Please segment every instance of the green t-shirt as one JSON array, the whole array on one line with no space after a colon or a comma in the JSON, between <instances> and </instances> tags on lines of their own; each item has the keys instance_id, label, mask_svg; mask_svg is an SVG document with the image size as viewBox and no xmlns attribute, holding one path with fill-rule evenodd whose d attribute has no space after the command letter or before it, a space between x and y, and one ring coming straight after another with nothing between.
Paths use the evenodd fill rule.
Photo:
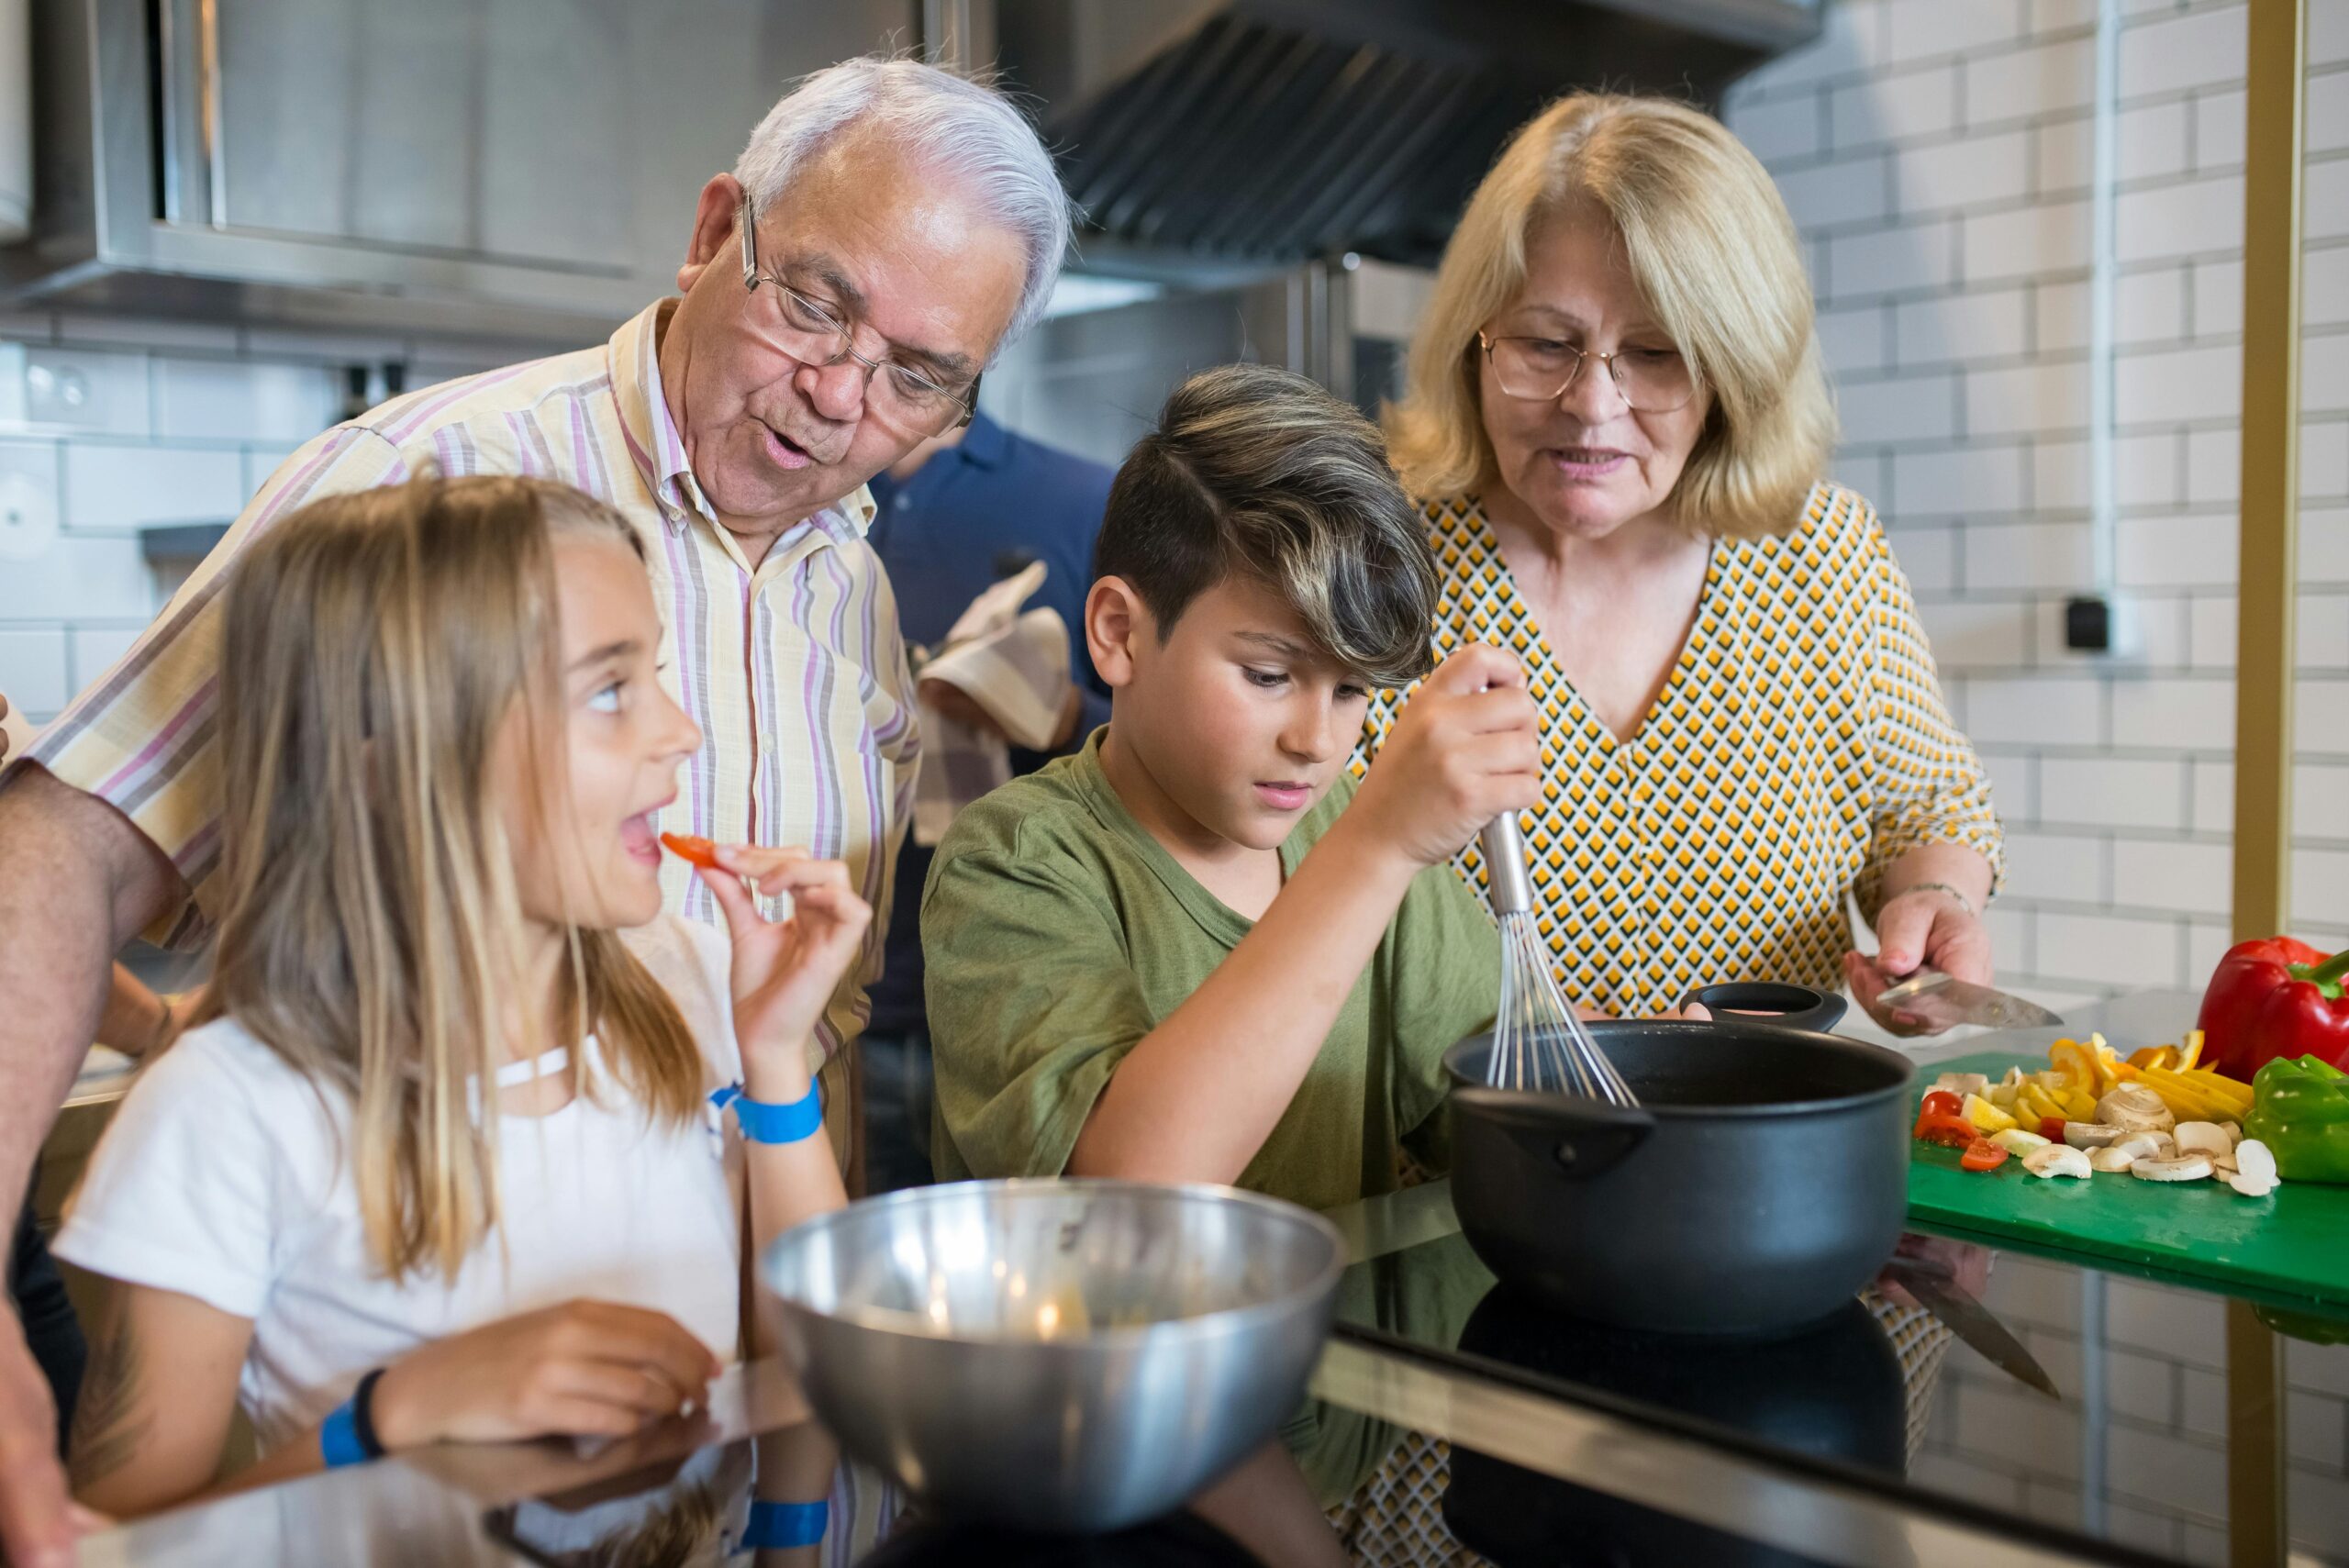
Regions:
<instances>
[{"instance_id":1,"label":"green t-shirt","mask_svg":"<svg viewBox=\"0 0 2349 1568\"><path fill-rule=\"evenodd\" d=\"M933 1157L938 1180L1063 1173L1085 1119L1124 1054L1187 998L1252 926L1207 891L1125 810L1099 765L1102 729L1079 752L998 788L961 813L939 847L925 889L921 915L928 1014L936 1074ZM1447 1086L1439 1058L1456 1040L1490 1027L1497 1006L1500 958L1496 928L1478 899L1448 866L1430 867L1416 878L1294 1097L1238 1184L1319 1209L1394 1190L1398 1142L1437 1169L1448 1164L1440 1114ZM1344 777L1295 829L1279 851L1286 877L1333 823L1355 792Z\"/></svg>"}]
</instances>

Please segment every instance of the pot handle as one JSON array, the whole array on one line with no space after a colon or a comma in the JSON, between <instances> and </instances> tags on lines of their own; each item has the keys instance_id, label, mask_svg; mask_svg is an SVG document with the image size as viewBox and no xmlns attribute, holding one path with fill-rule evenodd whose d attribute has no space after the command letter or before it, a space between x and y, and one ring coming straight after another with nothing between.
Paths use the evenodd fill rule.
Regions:
<instances>
[{"instance_id":1,"label":"pot handle","mask_svg":"<svg viewBox=\"0 0 2349 1568\"><path fill-rule=\"evenodd\" d=\"M1785 1028L1829 1031L1842 1019L1848 1006L1842 995L1797 984L1760 982L1737 982L1705 985L1695 990L1687 999L1704 1006L1717 1017L1724 1012L1777 1015L1765 1020Z\"/></svg>"},{"instance_id":2,"label":"pot handle","mask_svg":"<svg viewBox=\"0 0 2349 1568\"><path fill-rule=\"evenodd\" d=\"M1537 1160L1547 1161L1569 1178L1586 1179L1604 1173L1637 1148L1654 1130L1655 1118L1644 1110L1609 1106L1575 1097L1463 1085L1453 1092L1455 1114L1464 1114L1493 1128Z\"/></svg>"}]
</instances>

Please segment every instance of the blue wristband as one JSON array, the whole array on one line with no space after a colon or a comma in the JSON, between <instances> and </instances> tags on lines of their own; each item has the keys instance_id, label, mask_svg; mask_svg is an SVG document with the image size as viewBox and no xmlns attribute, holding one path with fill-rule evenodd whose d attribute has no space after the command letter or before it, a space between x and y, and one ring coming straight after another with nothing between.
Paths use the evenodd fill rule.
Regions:
<instances>
[{"instance_id":1,"label":"blue wristband","mask_svg":"<svg viewBox=\"0 0 2349 1568\"><path fill-rule=\"evenodd\" d=\"M790 1503L754 1500L751 1505L749 1519L740 1545L751 1550L794 1548L818 1544L823 1539L828 1527L829 1506L826 1501Z\"/></svg>"},{"instance_id":2,"label":"blue wristband","mask_svg":"<svg viewBox=\"0 0 2349 1568\"><path fill-rule=\"evenodd\" d=\"M319 1440L321 1454L325 1467L330 1470L366 1462L370 1457L358 1436L355 1418L355 1401L346 1401L327 1417L320 1429Z\"/></svg>"},{"instance_id":3,"label":"blue wristband","mask_svg":"<svg viewBox=\"0 0 2349 1568\"><path fill-rule=\"evenodd\" d=\"M373 1429L372 1404L373 1392L385 1369L375 1368L362 1377L352 1396L329 1414L321 1425L319 1440L322 1459L327 1469L340 1468L383 1457L385 1452Z\"/></svg>"},{"instance_id":4,"label":"blue wristband","mask_svg":"<svg viewBox=\"0 0 2349 1568\"><path fill-rule=\"evenodd\" d=\"M797 1101L785 1106L749 1098L739 1082L710 1093L710 1100L721 1112L730 1105L745 1140L767 1145L791 1144L803 1140L823 1129L823 1111L819 1085L812 1084L807 1095Z\"/></svg>"}]
</instances>

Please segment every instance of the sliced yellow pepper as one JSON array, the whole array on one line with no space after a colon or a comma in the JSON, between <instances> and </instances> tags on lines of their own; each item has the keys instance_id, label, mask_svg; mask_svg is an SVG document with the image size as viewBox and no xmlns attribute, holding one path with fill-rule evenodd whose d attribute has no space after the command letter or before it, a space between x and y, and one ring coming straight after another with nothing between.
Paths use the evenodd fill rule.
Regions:
<instances>
[{"instance_id":1,"label":"sliced yellow pepper","mask_svg":"<svg viewBox=\"0 0 2349 1568\"><path fill-rule=\"evenodd\" d=\"M1986 1135L2014 1129L2020 1125L2016 1118L2009 1116L1979 1095L1968 1095L1963 1104L1962 1114Z\"/></svg>"},{"instance_id":2,"label":"sliced yellow pepper","mask_svg":"<svg viewBox=\"0 0 2349 1568\"><path fill-rule=\"evenodd\" d=\"M2146 1047L2132 1052L2128 1060L2130 1064L2142 1070L2173 1069L2177 1063L2177 1049L2174 1046L2165 1045L2156 1047Z\"/></svg>"},{"instance_id":3,"label":"sliced yellow pepper","mask_svg":"<svg viewBox=\"0 0 2349 1568\"><path fill-rule=\"evenodd\" d=\"M2096 1093L2101 1076L2096 1057L2092 1051L2076 1040L2060 1040L2050 1048L2049 1058L2051 1067L2062 1076L2066 1088Z\"/></svg>"},{"instance_id":4,"label":"sliced yellow pepper","mask_svg":"<svg viewBox=\"0 0 2349 1568\"><path fill-rule=\"evenodd\" d=\"M2187 1032L2176 1066L2181 1070L2193 1070L2198 1063L2204 1042L2204 1031L2198 1029Z\"/></svg>"}]
</instances>

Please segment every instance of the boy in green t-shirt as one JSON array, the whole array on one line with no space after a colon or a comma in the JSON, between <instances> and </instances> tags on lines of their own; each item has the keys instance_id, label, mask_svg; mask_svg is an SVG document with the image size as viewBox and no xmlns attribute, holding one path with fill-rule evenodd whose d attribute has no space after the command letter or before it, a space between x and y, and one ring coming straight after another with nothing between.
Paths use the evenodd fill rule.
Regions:
<instances>
[{"instance_id":1,"label":"boy in green t-shirt","mask_svg":"<svg viewBox=\"0 0 2349 1568\"><path fill-rule=\"evenodd\" d=\"M1398 1143L1441 1165L1442 1051L1494 1018L1500 961L1493 921L1445 862L1493 816L1536 803L1540 763L1536 713L1514 657L1483 644L1459 651L1417 693L1358 790L1345 773L1373 687L1403 686L1427 671L1437 579L1420 517L1397 485L1375 427L1308 380L1266 367L1230 366L1197 375L1178 389L1117 475L1099 537L1085 628L1096 668L1113 690L1111 719L1078 753L997 789L963 812L938 848L920 919L937 1085L932 1150L939 1177L1080 1174L1231 1183L1323 1208L1394 1188Z\"/></svg>"}]
</instances>

